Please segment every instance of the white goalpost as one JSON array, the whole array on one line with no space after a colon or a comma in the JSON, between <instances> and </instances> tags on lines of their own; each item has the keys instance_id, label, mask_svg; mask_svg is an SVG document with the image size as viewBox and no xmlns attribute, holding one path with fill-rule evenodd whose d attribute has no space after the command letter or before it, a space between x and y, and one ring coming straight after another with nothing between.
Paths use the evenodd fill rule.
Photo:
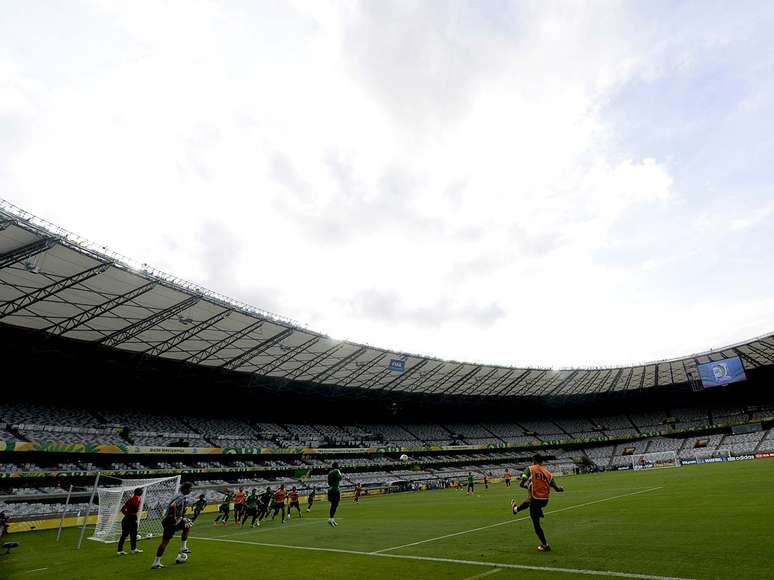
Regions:
<instances>
[{"instance_id":1,"label":"white goalpost","mask_svg":"<svg viewBox=\"0 0 774 580\"><path fill-rule=\"evenodd\" d=\"M632 468L636 470L657 467L680 467L676 451L663 451L661 452L656 452L632 455L630 456Z\"/></svg>"},{"instance_id":2,"label":"white goalpost","mask_svg":"<svg viewBox=\"0 0 774 580\"><path fill-rule=\"evenodd\" d=\"M143 490L138 518L138 539L148 538L161 535L163 531L161 522L166 508L178 492L180 485L180 475L170 477L147 479L115 479L118 485L101 487L95 481L95 491L98 497L98 509L97 520L93 535L89 539L106 543L118 542L121 534L122 507L138 488Z\"/></svg>"}]
</instances>

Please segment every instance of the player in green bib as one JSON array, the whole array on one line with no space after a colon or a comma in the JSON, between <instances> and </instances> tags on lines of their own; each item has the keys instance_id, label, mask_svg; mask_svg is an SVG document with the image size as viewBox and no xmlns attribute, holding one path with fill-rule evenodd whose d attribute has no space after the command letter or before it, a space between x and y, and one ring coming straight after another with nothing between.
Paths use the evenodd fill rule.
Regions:
<instances>
[{"instance_id":1,"label":"player in green bib","mask_svg":"<svg viewBox=\"0 0 774 580\"><path fill-rule=\"evenodd\" d=\"M261 525L256 521L258 517L258 509L259 497L257 491L254 487L246 498L245 503L245 516L242 521L241 527L244 527L246 522L249 517L252 517L251 528L254 528Z\"/></svg>"},{"instance_id":2,"label":"player in green bib","mask_svg":"<svg viewBox=\"0 0 774 580\"><path fill-rule=\"evenodd\" d=\"M337 462L333 462L332 467L327 476L328 482L328 499L330 503L330 507L328 523L332 527L338 526L335 520L335 514L340 501L340 483L343 477L340 470Z\"/></svg>"},{"instance_id":3,"label":"player in green bib","mask_svg":"<svg viewBox=\"0 0 774 580\"><path fill-rule=\"evenodd\" d=\"M472 472L469 472L468 477L468 481L466 495L474 493L475 478Z\"/></svg>"},{"instance_id":4,"label":"player in green bib","mask_svg":"<svg viewBox=\"0 0 774 580\"><path fill-rule=\"evenodd\" d=\"M226 526L230 515L231 507L231 503L233 500L233 493L229 491L230 492L226 492L225 496L219 508L219 514L214 521L214 525L216 525L222 520L223 525Z\"/></svg>"},{"instance_id":5,"label":"player in green bib","mask_svg":"<svg viewBox=\"0 0 774 580\"><path fill-rule=\"evenodd\" d=\"M192 521L196 522L195 521L206 506L207 502L204 494L200 494L200 495L196 502L192 506L193 510L193 514Z\"/></svg>"}]
</instances>

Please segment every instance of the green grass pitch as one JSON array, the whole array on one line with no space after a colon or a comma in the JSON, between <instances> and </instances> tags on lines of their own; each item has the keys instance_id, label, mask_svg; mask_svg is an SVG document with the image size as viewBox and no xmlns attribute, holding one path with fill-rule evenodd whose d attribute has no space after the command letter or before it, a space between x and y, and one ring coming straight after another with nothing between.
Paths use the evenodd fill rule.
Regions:
<instances>
[{"instance_id":1,"label":"green grass pitch","mask_svg":"<svg viewBox=\"0 0 774 580\"><path fill-rule=\"evenodd\" d=\"M480 484L472 497L456 490L448 490L363 498L358 505L345 500L338 511L339 526L333 530L326 523L328 503L316 503L312 512L281 526L277 520L254 530L212 526L213 514L196 523L188 543L193 552L187 564L173 564L180 540L174 538L164 558L165 570L149 570L158 539L140 542L144 555L116 557L115 546L88 541L79 553L74 548L78 531L67 529L59 546L52 530L10 536L22 544L8 556L0 556L0 579L42 579L167 578L212 580L241 578L310 579L416 578L469 580L474 578L517 579L627 578L771 579L774 572L774 460L716 464L637 472L622 472L559 478L567 492L553 495L543 525L554 552L539 553L530 520L510 514L510 497L523 498L523 490L500 483L486 490Z\"/></svg>"}]
</instances>

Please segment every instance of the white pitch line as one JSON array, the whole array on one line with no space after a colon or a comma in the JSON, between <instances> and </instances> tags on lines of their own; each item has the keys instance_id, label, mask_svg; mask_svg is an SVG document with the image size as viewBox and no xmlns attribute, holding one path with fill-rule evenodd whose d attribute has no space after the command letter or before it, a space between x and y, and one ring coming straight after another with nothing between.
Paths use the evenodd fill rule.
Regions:
<instances>
[{"instance_id":1,"label":"white pitch line","mask_svg":"<svg viewBox=\"0 0 774 580\"><path fill-rule=\"evenodd\" d=\"M311 518L311 517L297 524L274 527L261 526L257 528L243 529L241 528L237 531L226 535L218 536L214 536L214 538L219 539L256 533L294 529L315 523L328 522L323 518Z\"/></svg>"},{"instance_id":2,"label":"white pitch line","mask_svg":"<svg viewBox=\"0 0 774 580\"><path fill-rule=\"evenodd\" d=\"M504 569L501 568L494 568L494 569L472 576L466 578L463 580L476 580L478 579L487 577L499 572L500 572Z\"/></svg>"},{"instance_id":3,"label":"white pitch line","mask_svg":"<svg viewBox=\"0 0 774 580\"><path fill-rule=\"evenodd\" d=\"M437 562L443 563L485 567L490 568L528 570L534 571L564 573L590 576L627 578L639 580L695 580L688 578L642 574L604 570L595 570L575 568L567 568L481 561L456 559L437 557L379 553L344 549L286 545L280 544L257 542L245 540L235 540L201 537L195 539L239 544L252 545L272 548L291 549L307 551L337 553L353 555L404 560Z\"/></svg>"},{"instance_id":4,"label":"white pitch line","mask_svg":"<svg viewBox=\"0 0 774 580\"><path fill-rule=\"evenodd\" d=\"M29 570L25 573L30 573L42 571L48 570L47 566L46 568L41 568L30 570Z\"/></svg>"},{"instance_id":5,"label":"white pitch line","mask_svg":"<svg viewBox=\"0 0 774 580\"><path fill-rule=\"evenodd\" d=\"M528 517L522 517L475 528L452 533L441 536L374 551L373 554L379 554L405 548L445 539L510 524L515 522L522 521L529 519ZM546 512L552 514L588 506L595 504L632 496L657 490L664 486L659 486L625 494L610 497L574 505Z\"/></svg>"}]
</instances>

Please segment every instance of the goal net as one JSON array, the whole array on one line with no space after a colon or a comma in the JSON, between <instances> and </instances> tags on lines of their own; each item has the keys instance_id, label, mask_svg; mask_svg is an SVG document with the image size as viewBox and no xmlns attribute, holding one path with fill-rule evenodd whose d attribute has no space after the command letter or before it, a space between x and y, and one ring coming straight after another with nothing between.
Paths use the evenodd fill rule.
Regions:
<instances>
[{"instance_id":1,"label":"goal net","mask_svg":"<svg viewBox=\"0 0 774 580\"><path fill-rule=\"evenodd\" d=\"M676 467L680 466L676 451L663 451L634 455L630 456L633 469L645 469L657 467Z\"/></svg>"},{"instance_id":2,"label":"goal net","mask_svg":"<svg viewBox=\"0 0 774 580\"><path fill-rule=\"evenodd\" d=\"M731 454L731 449L716 449L696 448L687 452L683 452L683 459L693 459L700 463L708 463L718 461L727 461Z\"/></svg>"},{"instance_id":3,"label":"goal net","mask_svg":"<svg viewBox=\"0 0 774 580\"><path fill-rule=\"evenodd\" d=\"M176 495L180 485L180 475L171 477L150 479L118 479L118 486L98 487L98 517L94 533L90 539L107 543L117 542L121 534L121 521L123 517L121 509L138 488L142 489L141 504L138 516L138 538L147 538L161 535L163 530L161 522L166 508Z\"/></svg>"}]
</instances>

